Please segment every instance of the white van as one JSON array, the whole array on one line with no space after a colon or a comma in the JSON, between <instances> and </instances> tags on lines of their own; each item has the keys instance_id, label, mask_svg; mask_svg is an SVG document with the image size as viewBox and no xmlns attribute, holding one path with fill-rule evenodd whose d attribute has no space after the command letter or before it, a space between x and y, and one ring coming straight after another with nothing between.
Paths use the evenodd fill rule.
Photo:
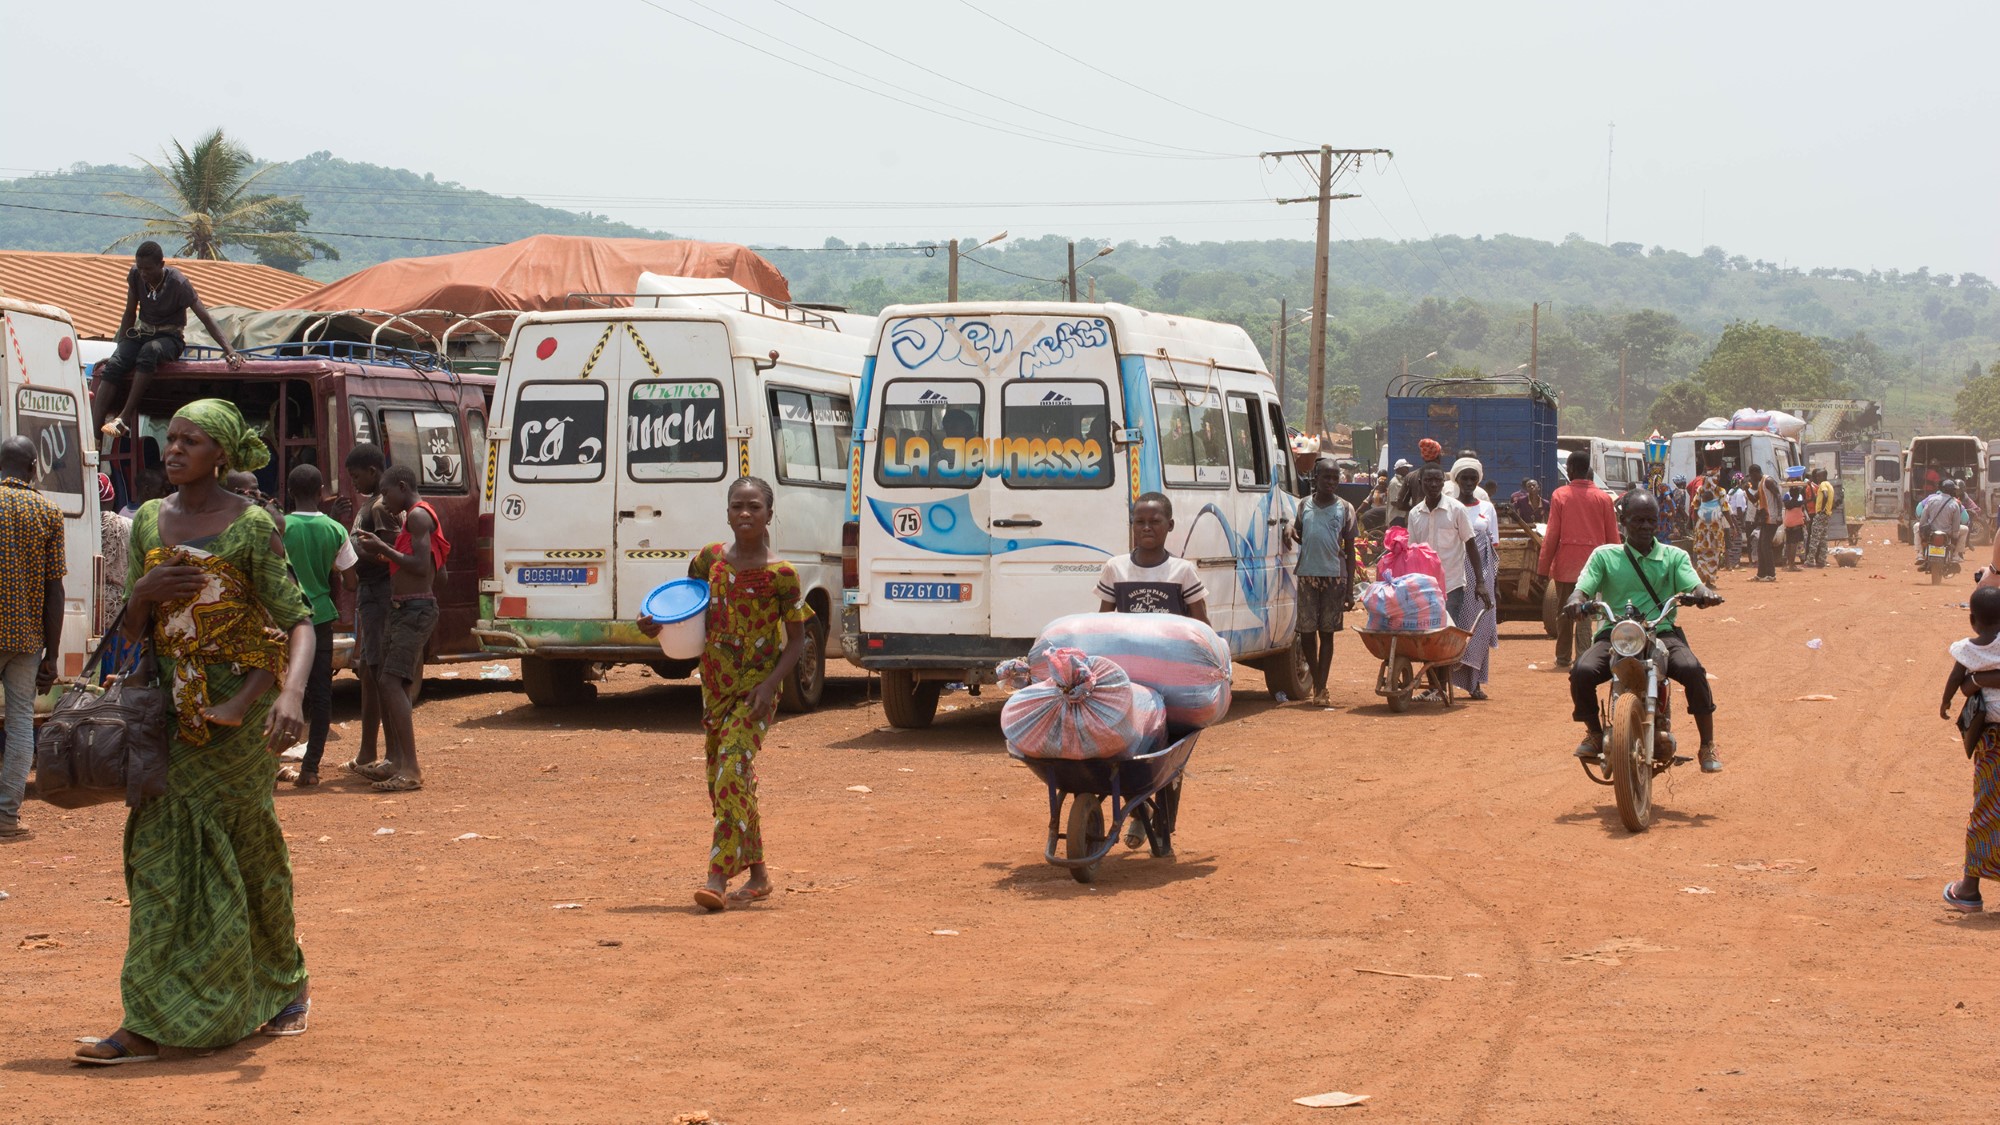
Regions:
<instances>
[{"instance_id":1,"label":"white van","mask_svg":"<svg viewBox=\"0 0 2000 1125\"><path fill-rule=\"evenodd\" d=\"M1692 478L1698 474L1721 470L1725 481L1753 464L1762 466L1764 474L1784 483L1787 469L1803 462L1798 441L1761 430L1722 430L1688 430L1674 434L1670 440L1667 476Z\"/></svg>"},{"instance_id":2,"label":"white van","mask_svg":"<svg viewBox=\"0 0 2000 1125\"><path fill-rule=\"evenodd\" d=\"M810 710L821 698L831 616L837 606L853 403L873 320L816 312L750 293L728 282L643 277L634 307L527 313L517 319L499 364L481 523L492 530L490 560L482 556L482 618L474 631L485 651L522 658L523 682L532 703L548 707L592 699L590 664L647 663L670 679L689 675L693 661L667 661L635 625L644 596L661 583L683 576L701 546L726 539L726 489L738 475L763 476L777 494L771 532L774 549L797 569L815 616L808 626L808 647L781 698L788 710Z\"/></svg>"},{"instance_id":3,"label":"white van","mask_svg":"<svg viewBox=\"0 0 2000 1125\"><path fill-rule=\"evenodd\" d=\"M1567 482L1567 457L1572 451L1585 450L1590 453L1593 478L1603 490L1615 496L1623 494L1631 485L1646 482L1643 442L1576 435L1560 435L1558 439L1558 471L1563 477L1562 484Z\"/></svg>"},{"instance_id":4,"label":"white van","mask_svg":"<svg viewBox=\"0 0 2000 1125\"><path fill-rule=\"evenodd\" d=\"M79 343L68 313L54 307L0 296L0 315L5 331L0 334L0 392L5 393L4 422L6 434L22 434L34 442L38 455L37 489L60 510L64 518L65 559L64 616L57 672L64 676L80 676L89 653L89 641L109 622L97 622L96 578L102 566L96 448L84 445L91 411L84 386ZM122 585L124 574L114 576Z\"/></svg>"},{"instance_id":5,"label":"white van","mask_svg":"<svg viewBox=\"0 0 2000 1125\"><path fill-rule=\"evenodd\" d=\"M1271 689L1302 698L1310 687L1296 638L1295 550L1285 540L1299 503L1281 408L1260 354L1241 328L1111 304L998 303L893 306L882 312L860 392L849 493L845 648L854 662L881 673L887 719L899 728L928 725L945 682L990 683L995 662L1024 654L1052 618L1099 608L1096 579L1105 558L1129 550L1129 507L1142 492L1161 491L1172 499L1176 524L1167 547L1197 564L1208 592L1208 617L1237 660L1261 664Z\"/></svg>"}]
</instances>

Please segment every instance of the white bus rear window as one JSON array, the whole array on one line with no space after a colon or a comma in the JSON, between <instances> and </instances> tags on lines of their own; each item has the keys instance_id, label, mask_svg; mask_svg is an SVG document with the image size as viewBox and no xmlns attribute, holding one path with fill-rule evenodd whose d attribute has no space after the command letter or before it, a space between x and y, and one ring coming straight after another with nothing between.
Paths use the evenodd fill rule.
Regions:
<instances>
[{"instance_id":1,"label":"white bus rear window","mask_svg":"<svg viewBox=\"0 0 2000 1125\"><path fill-rule=\"evenodd\" d=\"M16 409L19 433L34 443L37 457L37 474L34 483L66 516L82 515L84 499L84 453L78 421L76 399L68 393L39 387L22 386L17 390Z\"/></svg>"},{"instance_id":2,"label":"white bus rear window","mask_svg":"<svg viewBox=\"0 0 2000 1125\"><path fill-rule=\"evenodd\" d=\"M721 479L728 467L727 433L721 384L707 380L662 380L636 383L630 388L626 426L626 460L628 476L635 481L711 481Z\"/></svg>"},{"instance_id":3,"label":"white bus rear window","mask_svg":"<svg viewBox=\"0 0 2000 1125\"><path fill-rule=\"evenodd\" d=\"M978 483L984 471L984 389L977 381L963 380L901 379L886 384L877 442L876 479L883 486L969 488Z\"/></svg>"},{"instance_id":4,"label":"white bus rear window","mask_svg":"<svg viewBox=\"0 0 2000 1125\"><path fill-rule=\"evenodd\" d=\"M779 478L784 483L846 487L848 450L851 442L851 403L847 396L772 388L770 402Z\"/></svg>"},{"instance_id":5,"label":"white bus rear window","mask_svg":"<svg viewBox=\"0 0 2000 1125\"><path fill-rule=\"evenodd\" d=\"M603 383L566 381L523 384L513 406L509 447L509 470L513 479L524 482L592 482L604 478L609 395Z\"/></svg>"},{"instance_id":6,"label":"white bus rear window","mask_svg":"<svg viewBox=\"0 0 2000 1125\"><path fill-rule=\"evenodd\" d=\"M1002 393L1002 439L989 451L996 470L1010 488L1043 489L1084 489L1109 487L1115 478L1109 440L1110 418L1107 391L1101 382L1036 379L1008 382Z\"/></svg>"}]
</instances>

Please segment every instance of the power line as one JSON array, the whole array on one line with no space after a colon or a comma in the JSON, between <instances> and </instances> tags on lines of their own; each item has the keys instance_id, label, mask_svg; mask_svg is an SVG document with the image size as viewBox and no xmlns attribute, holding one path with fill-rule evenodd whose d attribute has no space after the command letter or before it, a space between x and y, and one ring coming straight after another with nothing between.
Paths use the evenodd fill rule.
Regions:
<instances>
[{"instance_id":1,"label":"power line","mask_svg":"<svg viewBox=\"0 0 2000 1125\"><path fill-rule=\"evenodd\" d=\"M961 253L959 257L961 261L969 261L994 271L1021 279L1035 282L1060 286L1067 286L1064 280L1035 277L1004 268L974 257L969 254Z\"/></svg>"},{"instance_id":2,"label":"power line","mask_svg":"<svg viewBox=\"0 0 2000 1125\"><path fill-rule=\"evenodd\" d=\"M1077 64L1135 90L1189 112L1264 136L1297 143L1295 139L1216 115L1150 90L1067 52L1006 22L966 0L959 0L963 6L1016 34Z\"/></svg>"},{"instance_id":3,"label":"power line","mask_svg":"<svg viewBox=\"0 0 2000 1125\"><path fill-rule=\"evenodd\" d=\"M1115 149L1043 134L1039 135L1002 125L963 116L920 102L907 100L861 84L787 57L710 26L652 0L637 0L643 5L745 48L837 83L912 108L951 120L1033 141L1102 154L1173 160L1218 159L1211 157L1198 157ZM760 31L775 42L790 44ZM802 48L792 47L806 54L821 57ZM921 98L927 96L915 91L904 91ZM894 89L905 89L882 82Z\"/></svg>"},{"instance_id":4,"label":"power line","mask_svg":"<svg viewBox=\"0 0 2000 1125\"><path fill-rule=\"evenodd\" d=\"M784 0L771 0L777 5L892 59L901 65L911 67L972 92L1065 124L1135 143L1208 156L1231 157L1247 154L1223 153L1152 141L1120 133L1037 109L1000 94L980 88L948 74L934 70L850 32Z\"/></svg>"}]
</instances>

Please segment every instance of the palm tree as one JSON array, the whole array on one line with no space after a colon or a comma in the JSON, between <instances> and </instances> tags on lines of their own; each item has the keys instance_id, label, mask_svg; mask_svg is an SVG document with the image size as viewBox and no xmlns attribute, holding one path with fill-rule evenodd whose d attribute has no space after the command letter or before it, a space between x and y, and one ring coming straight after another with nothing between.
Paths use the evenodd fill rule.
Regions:
<instances>
[{"instance_id":1,"label":"palm tree","mask_svg":"<svg viewBox=\"0 0 2000 1125\"><path fill-rule=\"evenodd\" d=\"M188 149L175 139L164 153L164 167L142 159L166 194L166 205L127 192L108 192L106 197L139 209L147 217L143 227L113 242L107 252L127 243L148 238L178 239L182 244L174 256L225 261L224 245L242 245L279 258L302 261L319 255L336 260L339 252L322 241L296 233L295 227L308 218L297 197L251 194L250 188L277 164L250 171L256 162L244 148L228 140L219 127Z\"/></svg>"}]
</instances>

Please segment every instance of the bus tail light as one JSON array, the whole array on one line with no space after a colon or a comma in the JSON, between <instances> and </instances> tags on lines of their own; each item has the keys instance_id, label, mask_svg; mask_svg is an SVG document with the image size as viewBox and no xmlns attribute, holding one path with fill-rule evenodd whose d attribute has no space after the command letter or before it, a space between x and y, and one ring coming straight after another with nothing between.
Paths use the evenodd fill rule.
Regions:
<instances>
[{"instance_id":1,"label":"bus tail light","mask_svg":"<svg viewBox=\"0 0 2000 1125\"><path fill-rule=\"evenodd\" d=\"M859 521L849 519L842 524L842 579L843 587L850 590L859 588Z\"/></svg>"},{"instance_id":2,"label":"bus tail light","mask_svg":"<svg viewBox=\"0 0 2000 1125\"><path fill-rule=\"evenodd\" d=\"M493 513L489 511L479 514L477 523L476 548L476 560L479 576L483 579L500 577L495 570L494 545L494 520Z\"/></svg>"}]
</instances>

